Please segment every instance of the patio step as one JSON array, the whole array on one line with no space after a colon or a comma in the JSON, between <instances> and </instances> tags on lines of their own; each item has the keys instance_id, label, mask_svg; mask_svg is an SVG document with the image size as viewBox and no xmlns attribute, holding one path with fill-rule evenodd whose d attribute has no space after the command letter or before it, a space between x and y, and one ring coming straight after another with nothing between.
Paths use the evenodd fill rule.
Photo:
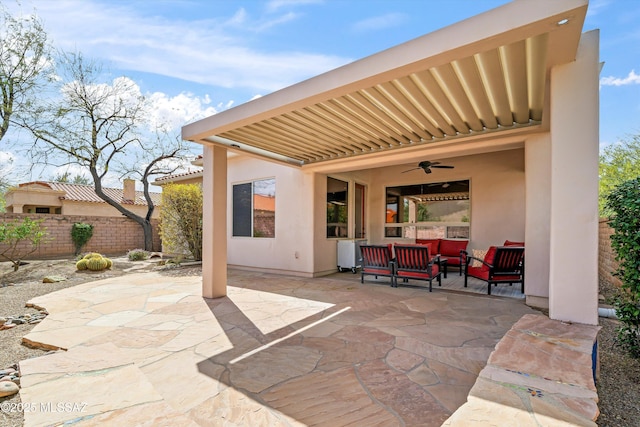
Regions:
<instances>
[{"instance_id":1,"label":"patio step","mask_svg":"<svg viewBox=\"0 0 640 427\"><path fill-rule=\"evenodd\" d=\"M504 425L535 426L547 425L560 426L596 426L595 421L599 415L597 392L594 379L596 371L595 343L599 327L555 321L543 315L526 314L503 337L490 356L487 365L480 373L464 404L444 423L445 427Z\"/></svg>"}]
</instances>

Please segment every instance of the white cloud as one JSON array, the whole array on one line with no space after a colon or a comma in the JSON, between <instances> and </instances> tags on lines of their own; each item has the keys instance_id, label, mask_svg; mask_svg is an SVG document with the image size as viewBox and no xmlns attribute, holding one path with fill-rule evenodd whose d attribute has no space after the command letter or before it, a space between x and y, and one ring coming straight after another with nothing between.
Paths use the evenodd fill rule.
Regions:
<instances>
[{"instance_id":1,"label":"white cloud","mask_svg":"<svg viewBox=\"0 0 640 427\"><path fill-rule=\"evenodd\" d=\"M246 88L263 92L271 92L350 62L349 58L301 52L273 52L251 48L243 38L248 33L263 30L293 20L299 15L288 13L268 19L251 20L245 9L240 9L232 16L203 19L197 21L171 20L152 15L144 15L126 4L83 0L60 0L54 1L32 0L56 46L66 50L81 51L90 56L98 55L118 68L161 75L198 83L229 88ZM280 2L272 4L277 9L287 4L300 4L309 2Z\"/></svg>"},{"instance_id":2,"label":"white cloud","mask_svg":"<svg viewBox=\"0 0 640 427\"><path fill-rule=\"evenodd\" d=\"M404 14L400 13L391 13L385 15L373 17L354 23L352 27L353 31L358 32L378 31L379 30L395 27L406 21L408 17Z\"/></svg>"},{"instance_id":3,"label":"white cloud","mask_svg":"<svg viewBox=\"0 0 640 427\"><path fill-rule=\"evenodd\" d=\"M187 123L215 114L221 110L228 108L232 105L233 101L230 101L223 105L218 104L217 108L210 105L211 99L207 96L201 98L189 93L182 93L176 96L172 97L160 92L156 92L148 95L148 99L152 106L151 108L150 117L152 128L161 127L167 130L176 130Z\"/></svg>"},{"instance_id":4,"label":"white cloud","mask_svg":"<svg viewBox=\"0 0 640 427\"><path fill-rule=\"evenodd\" d=\"M300 5L315 4L319 4L324 2L321 0L272 0L267 3L267 11L272 12L276 11L284 7L292 7Z\"/></svg>"},{"instance_id":5,"label":"white cloud","mask_svg":"<svg viewBox=\"0 0 640 427\"><path fill-rule=\"evenodd\" d=\"M600 78L600 86L622 86L634 84L640 84L640 75L636 74L634 69L624 78L620 78L611 76L607 77Z\"/></svg>"}]
</instances>

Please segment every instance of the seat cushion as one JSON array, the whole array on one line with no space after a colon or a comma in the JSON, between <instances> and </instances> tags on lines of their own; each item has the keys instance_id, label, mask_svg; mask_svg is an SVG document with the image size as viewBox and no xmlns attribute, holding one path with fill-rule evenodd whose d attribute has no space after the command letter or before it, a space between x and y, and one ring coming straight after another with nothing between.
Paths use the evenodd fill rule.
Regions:
<instances>
[{"instance_id":1,"label":"seat cushion","mask_svg":"<svg viewBox=\"0 0 640 427\"><path fill-rule=\"evenodd\" d=\"M440 243L441 239L416 239L416 244L421 244L419 245L427 244L431 244L431 249L429 253L432 255L438 254L440 250Z\"/></svg>"},{"instance_id":2,"label":"seat cushion","mask_svg":"<svg viewBox=\"0 0 640 427\"><path fill-rule=\"evenodd\" d=\"M421 279L430 279L431 277L436 277L439 271L438 266L434 264L432 267L432 276L430 276L427 272L405 271L400 270L395 274L399 277L403 277Z\"/></svg>"},{"instance_id":3,"label":"seat cushion","mask_svg":"<svg viewBox=\"0 0 640 427\"><path fill-rule=\"evenodd\" d=\"M513 246L524 247L525 245L525 243L523 242L519 242L515 241L505 240L503 246Z\"/></svg>"},{"instance_id":4,"label":"seat cushion","mask_svg":"<svg viewBox=\"0 0 640 427\"><path fill-rule=\"evenodd\" d=\"M362 269L362 272L366 274L383 275L391 275L391 269L387 268L374 268L366 267Z\"/></svg>"},{"instance_id":5,"label":"seat cushion","mask_svg":"<svg viewBox=\"0 0 640 427\"><path fill-rule=\"evenodd\" d=\"M454 240L442 239L440 243L439 251L442 256L453 257L460 257L460 250L466 250L467 246L469 242L466 240Z\"/></svg>"},{"instance_id":6,"label":"seat cushion","mask_svg":"<svg viewBox=\"0 0 640 427\"><path fill-rule=\"evenodd\" d=\"M470 266L467 271L468 276L480 279L488 282L489 277L489 273L488 268L484 269L476 267L472 267ZM497 278L493 278L497 281L508 282L513 281L511 282L516 282L521 280L521 276L514 275L512 276L498 276Z\"/></svg>"}]
</instances>

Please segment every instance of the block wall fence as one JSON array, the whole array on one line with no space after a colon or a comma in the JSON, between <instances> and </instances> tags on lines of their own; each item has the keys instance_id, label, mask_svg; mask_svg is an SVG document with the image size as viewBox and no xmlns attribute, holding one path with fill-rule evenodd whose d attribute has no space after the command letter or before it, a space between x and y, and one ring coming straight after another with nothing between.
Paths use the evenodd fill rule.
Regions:
<instances>
[{"instance_id":1,"label":"block wall fence","mask_svg":"<svg viewBox=\"0 0 640 427\"><path fill-rule=\"evenodd\" d=\"M75 247L71 237L71 230L74 223L82 222L93 225L93 235L86 245L82 248L82 252L97 252L107 255L125 255L128 250L144 248L144 236L142 228L134 221L125 217L80 216L46 214L25 214L3 213L0 217L0 222L8 222L16 219L21 220L26 217L36 220L43 220L42 225L48 233L48 241L40 246L37 250L24 259L50 259L58 257L74 257ZM152 220L154 250L161 251L161 240L159 236L159 220ZM0 252L6 247L0 244Z\"/></svg>"},{"instance_id":2,"label":"block wall fence","mask_svg":"<svg viewBox=\"0 0 640 427\"><path fill-rule=\"evenodd\" d=\"M74 223L82 222L94 225L93 235L89 242L81 251L86 252L98 252L108 255L123 255L129 250L144 247L144 239L142 228L132 220L124 217L72 216L37 214L19 214L5 213L0 215L0 222L10 221L27 217L44 220L42 225L47 228L50 240L39 247L37 251L30 255L27 259L40 259L73 256L75 251L75 246L71 238L71 228ZM621 287L621 280L612 274L617 268L618 264L615 260L615 254L612 250L610 240L613 230L608 224L608 220L603 218L599 222L599 249L598 266L599 282ZM159 234L159 220L152 220L154 244L154 250L161 251L161 240ZM0 245L0 252L4 246Z\"/></svg>"},{"instance_id":3,"label":"block wall fence","mask_svg":"<svg viewBox=\"0 0 640 427\"><path fill-rule=\"evenodd\" d=\"M599 282L619 287L623 284L618 277L613 276L613 272L618 268L618 263L615 259L615 253L611 246L610 236L612 235L614 230L608 224L608 218L601 218L599 221L599 247L598 268Z\"/></svg>"}]
</instances>

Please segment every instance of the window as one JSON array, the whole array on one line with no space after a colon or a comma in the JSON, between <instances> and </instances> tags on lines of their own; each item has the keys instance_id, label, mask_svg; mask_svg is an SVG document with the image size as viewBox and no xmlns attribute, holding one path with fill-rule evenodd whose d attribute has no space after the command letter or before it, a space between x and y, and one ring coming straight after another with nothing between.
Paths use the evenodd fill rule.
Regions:
<instances>
[{"instance_id":1,"label":"window","mask_svg":"<svg viewBox=\"0 0 640 427\"><path fill-rule=\"evenodd\" d=\"M40 214L49 214L50 212L50 208L46 207L36 207L35 209L35 213Z\"/></svg>"},{"instance_id":2,"label":"window","mask_svg":"<svg viewBox=\"0 0 640 427\"><path fill-rule=\"evenodd\" d=\"M338 237L347 237L348 233L348 183L328 176L327 181L327 238Z\"/></svg>"},{"instance_id":3,"label":"window","mask_svg":"<svg viewBox=\"0 0 640 427\"><path fill-rule=\"evenodd\" d=\"M459 181L432 183L393 187L386 187L385 237L419 238L423 239L438 238L469 238L470 216L469 180Z\"/></svg>"},{"instance_id":4,"label":"window","mask_svg":"<svg viewBox=\"0 0 640 427\"><path fill-rule=\"evenodd\" d=\"M232 196L233 209L233 214L232 236L238 236L264 238L275 238L275 179L265 179L246 183L233 185Z\"/></svg>"}]
</instances>

